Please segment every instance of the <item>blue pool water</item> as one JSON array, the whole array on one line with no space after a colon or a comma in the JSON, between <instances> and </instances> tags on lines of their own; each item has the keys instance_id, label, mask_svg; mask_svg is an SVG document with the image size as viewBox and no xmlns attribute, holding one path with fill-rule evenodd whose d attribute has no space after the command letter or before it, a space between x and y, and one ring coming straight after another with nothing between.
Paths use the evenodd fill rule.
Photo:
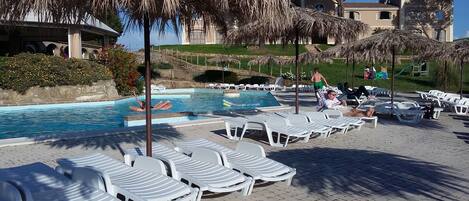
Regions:
<instances>
[{"instance_id":1,"label":"blue pool water","mask_svg":"<svg viewBox=\"0 0 469 201\"><path fill-rule=\"evenodd\" d=\"M124 116L144 114L145 113L134 112L129 110L129 106L137 106L135 98L124 99L125 100L96 103L52 105L0 108L0 139L23 137L30 137L42 135L111 129L124 127ZM252 109L257 107L278 106L280 105L271 94L267 92L247 91L241 92L239 97L232 97L224 96L222 92L217 90L204 90L191 93L182 93L166 95L159 95L152 97L152 104L162 101L168 100L172 102L173 106L169 111L153 111L154 114L165 112L205 112L227 110Z\"/></svg>"}]
</instances>

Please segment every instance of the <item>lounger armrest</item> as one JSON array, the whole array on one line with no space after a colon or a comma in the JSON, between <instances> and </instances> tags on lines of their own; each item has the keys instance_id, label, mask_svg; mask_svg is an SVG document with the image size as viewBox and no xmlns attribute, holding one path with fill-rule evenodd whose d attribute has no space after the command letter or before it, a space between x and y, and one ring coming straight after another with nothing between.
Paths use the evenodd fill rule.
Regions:
<instances>
[{"instance_id":1,"label":"lounger armrest","mask_svg":"<svg viewBox=\"0 0 469 201\"><path fill-rule=\"evenodd\" d=\"M177 180L180 180L181 178L177 171L175 163L170 159L162 155L157 154L153 154L153 158L157 159L163 162L167 169L167 172L164 174L171 177Z\"/></svg>"},{"instance_id":2,"label":"lounger armrest","mask_svg":"<svg viewBox=\"0 0 469 201\"><path fill-rule=\"evenodd\" d=\"M237 144L236 151L238 152L261 157L266 157L266 155L263 147L259 145L247 142L240 142Z\"/></svg>"},{"instance_id":3,"label":"lounger armrest","mask_svg":"<svg viewBox=\"0 0 469 201\"><path fill-rule=\"evenodd\" d=\"M91 167L75 167L77 168L73 168L71 178L72 176L72 180L76 181L83 184L84 185L105 191L112 195L116 195L115 194L111 180L109 175L105 172L95 168Z\"/></svg>"},{"instance_id":4,"label":"lounger armrest","mask_svg":"<svg viewBox=\"0 0 469 201\"><path fill-rule=\"evenodd\" d=\"M209 149L197 147L198 148L192 148L192 153L191 157L192 159L206 162L214 164L223 165L223 162L220 154L215 151Z\"/></svg>"},{"instance_id":5,"label":"lounger armrest","mask_svg":"<svg viewBox=\"0 0 469 201\"><path fill-rule=\"evenodd\" d=\"M23 199L27 201L29 200L33 200L32 194L30 190L22 182L15 180L8 180L4 181L0 181L0 200L5 199L5 198L8 200Z\"/></svg>"},{"instance_id":6,"label":"lounger armrest","mask_svg":"<svg viewBox=\"0 0 469 201\"><path fill-rule=\"evenodd\" d=\"M165 164L160 160L155 158L143 156L137 156L133 164L133 167L139 169L154 172L165 175L167 175L167 172Z\"/></svg>"}]
</instances>

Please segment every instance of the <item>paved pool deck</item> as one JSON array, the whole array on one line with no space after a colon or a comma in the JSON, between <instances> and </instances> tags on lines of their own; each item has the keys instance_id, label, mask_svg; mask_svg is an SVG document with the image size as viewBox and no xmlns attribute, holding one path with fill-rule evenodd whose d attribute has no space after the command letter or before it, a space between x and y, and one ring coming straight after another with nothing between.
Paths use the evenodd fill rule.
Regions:
<instances>
[{"instance_id":1,"label":"paved pool deck","mask_svg":"<svg viewBox=\"0 0 469 201\"><path fill-rule=\"evenodd\" d=\"M253 194L244 198L238 193L208 195L202 200L269 200L396 200L469 200L469 118L456 116L449 113L443 113L439 120L425 120L417 125L403 125L392 119L381 118L376 129L365 126L361 131L353 130L346 135L337 134L325 139L313 139L306 143L297 142L289 144L287 148L274 148L267 145L265 134L253 133L247 136L246 141L257 143L264 147L269 157L297 169L297 174L294 178L292 186L288 187L283 183L268 183L255 186ZM13 146L0 148L0 168L12 167L37 162L44 163L54 168L57 164L55 160L62 157L80 156L89 153L100 152L122 160L122 150L145 145L144 132L137 131L114 135ZM223 123L177 128L156 129L154 133L155 141L170 144L175 141L184 139L203 138L234 148L237 142L226 140ZM302 110L312 110L313 94L303 94L301 98ZM294 96L290 93L280 93L276 95L282 103L293 105Z\"/></svg>"}]
</instances>

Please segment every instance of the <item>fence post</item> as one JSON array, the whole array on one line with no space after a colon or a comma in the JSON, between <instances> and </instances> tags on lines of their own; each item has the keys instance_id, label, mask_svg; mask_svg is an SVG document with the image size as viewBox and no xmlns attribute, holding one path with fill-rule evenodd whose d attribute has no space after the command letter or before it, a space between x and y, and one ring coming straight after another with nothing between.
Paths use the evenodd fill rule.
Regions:
<instances>
[{"instance_id":1,"label":"fence post","mask_svg":"<svg viewBox=\"0 0 469 201\"><path fill-rule=\"evenodd\" d=\"M199 64L199 55L196 56L196 62L198 66Z\"/></svg>"},{"instance_id":2,"label":"fence post","mask_svg":"<svg viewBox=\"0 0 469 201\"><path fill-rule=\"evenodd\" d=\"M259 62L258 64L258 72L260 73L261 72L261 68Z\"/></svg>"}]
</instances>

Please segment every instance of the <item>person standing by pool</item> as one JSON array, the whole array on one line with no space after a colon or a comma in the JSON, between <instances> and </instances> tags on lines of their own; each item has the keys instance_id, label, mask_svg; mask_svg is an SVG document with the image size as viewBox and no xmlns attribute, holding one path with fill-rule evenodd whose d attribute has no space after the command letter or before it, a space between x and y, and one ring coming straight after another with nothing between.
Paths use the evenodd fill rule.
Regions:
<instances>
[{"instance_id":1,"label":"person standing by pool","mask_svg":"<svg viewBox=\"0 0 469 201\"><path fill-rule=\"evenodd\" d=\"M320 94L319 90L323 89L325 84L327 86L329 86L326 79L325 78L319 71L319 68L314 68L314 71L312 72L311 79L312 83L315 93L318 102L318 104L320 99L319 92ZM324 83L323 82L324 80Z\"/></svg>"},{"instance_id":2,"label":"person standing by pool","mask_svg":"<svg viewBox=\"0 0 469 201\"><path fill-rule=\"evenodd\" d=\"M330 86L329 85L327 81L323 75L319 72L319 68L314 68L314 70L312 74L311 81L313 82L312 84L316 93L319 89L323 89L325 85L326 86Z\"/></svg>"}]
</instances>

